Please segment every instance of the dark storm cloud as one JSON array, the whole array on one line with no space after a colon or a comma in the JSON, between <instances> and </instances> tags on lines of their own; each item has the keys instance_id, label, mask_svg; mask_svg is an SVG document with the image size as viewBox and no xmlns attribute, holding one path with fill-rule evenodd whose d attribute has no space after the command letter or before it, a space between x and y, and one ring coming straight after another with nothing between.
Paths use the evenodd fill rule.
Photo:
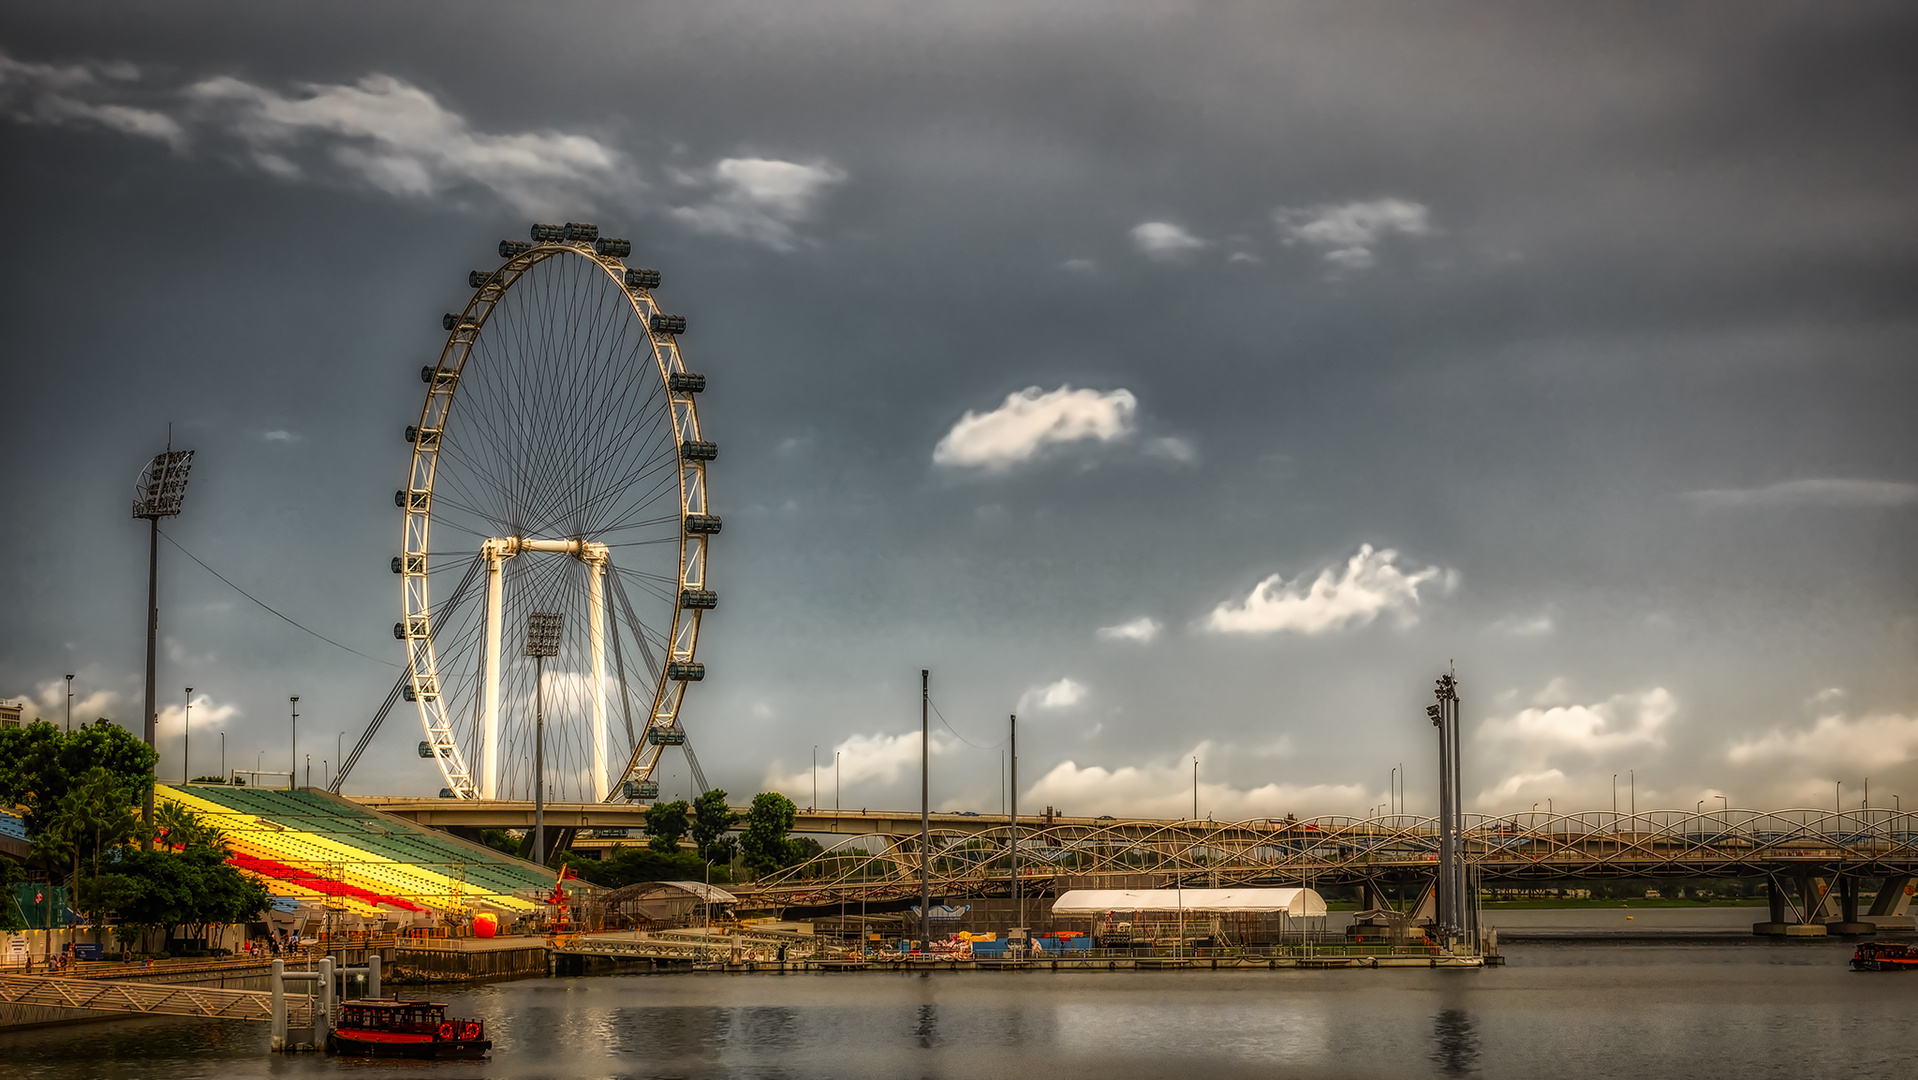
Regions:
<instances>
[{"instance_id":1,"label":"dark storm cloud","mask_svg":"<svg viewBox=\"0 0 1918 1080\"><path fill-rule=\"evenodd\" d=\"M12 11L0 22L5 194L16 226L3 312L15 455L3 556L14 571L3 686L54 695L74 665L123 720L137 712L139 561L123 490L170 416L203 456L180 541L328 635L386 657L400 427L418 414L416 371L467 268L534 215L596 214L669 272L663 295L694 320L687 354L715 379L706 417L726 447L713 487L728 528L714 552L725 601L701 647L714 669L688 714L707 763L736 791L799 774L813 742L865 756L859 801L891 801L920 666L931 665L944 715L982 746L1023 698L1037 801L1176 810L1196 746L1219 813L1363 809L1401 759L1422 760L1424 680L1456 657L1481 726L1467 780L1490 807L1605 801L1610 772L1635 766L1655 798L1686 805L1710 788L1751 804L1809 798L1840 777L1918 778L1912 570L1912 317L1917 17L1886 6L1108 5L703 5L696 11L448 5L91 7ZM167 628L181 651L165 683L212 685L239 745L278 748L279 701L299 689L350 741L391 672L270 625L183 559L169 563ZM995 755L952 742L942 798L990 805ZM437 787L404 759L368 764L368 788ZM1255 634L1207 630L1218 610L1287 614Z\"/></svg>"}]
</instances>

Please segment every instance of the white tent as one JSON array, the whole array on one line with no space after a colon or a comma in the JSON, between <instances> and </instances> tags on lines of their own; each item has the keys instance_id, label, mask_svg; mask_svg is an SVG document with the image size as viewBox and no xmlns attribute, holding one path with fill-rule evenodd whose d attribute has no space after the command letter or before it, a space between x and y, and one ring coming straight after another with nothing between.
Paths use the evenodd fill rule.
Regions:
<instances>
[{"instance_id":1,"label":"white tent","mask_svg":"<svg viewBox=\"0 0 1918 1080\"><path fill-rule=\"evenodd\" d=\"M1146 912L1183 912L1201 914L1250 914L1282 912L1292 917L1324 916L1327 910L1323 899L1316 891L1306 888L1238 888L1234 889L1075 890L1062 894L1053 905L1054 916L1102 916L1108 913Z\"/></svg>"}]
</instances>

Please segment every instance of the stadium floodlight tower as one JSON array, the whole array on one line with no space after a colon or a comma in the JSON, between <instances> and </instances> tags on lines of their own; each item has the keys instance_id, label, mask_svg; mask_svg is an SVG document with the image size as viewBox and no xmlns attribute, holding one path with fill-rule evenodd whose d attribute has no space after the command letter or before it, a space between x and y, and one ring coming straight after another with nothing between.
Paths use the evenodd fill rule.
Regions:
<instances>
[{"instance_id":1,"label":"stadium floodlight tower","mask_svg":"<svg viewBox=\"0 0 1918 1080\"><path fill-rule=\"evenodd\" d=\"M558 655L563 629L563 615L550 612L532 612L528 617L525 654L535 660L536 670L535 687L534 792L535 799L534 838L532 853L533 862L543 865L545 861L545 842L543 822L544 762L543 661Z\"/></svg>"},{"instance_id":2,"label":"stadium floodlight tower","mask_svg":"<svg viewBox=\"0 0 1918 1080\"><path fill-rule=\"evenodd\" d=\"M157 726L156 673L158 617L157 598L157 562L158 520L180 514L194 450L172 450L169 439L168 449L153 457L137 482L132 517L150 522L149 583L143 734L149 748L154 746ZM153 786L148 784L143 802L142 821L150 833L154 814Z\"/></svg>"}]
</instances>

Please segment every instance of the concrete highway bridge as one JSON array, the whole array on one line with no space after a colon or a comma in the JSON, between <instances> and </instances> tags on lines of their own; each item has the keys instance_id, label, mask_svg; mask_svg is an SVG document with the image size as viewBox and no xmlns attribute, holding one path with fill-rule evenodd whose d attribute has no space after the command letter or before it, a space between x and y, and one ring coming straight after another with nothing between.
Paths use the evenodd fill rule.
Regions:
<instances>
[{"instance_id":1,"label":"concrete highway bridge","mask_svg":"<svg viewBox=\"0 0 1918 1080\"><path fill-rule=\"evenodd\" d=\"M1918 870L1918 814L1891 810L1721 810L1465 815L1462 847L1469 870L1480 884L1635 878L1764 878L1773 884L1771 923L1799 925L1830 917L1839 925L1863 926L1862 917L1904 917L1907 887ZM1429 888L1438 859L1437 819L1417 815L1226 821L1054 816L1019 819L1019 876L1024 894L1038 898L1071 888L1281 884L1361 887L1379 907L1396 895L1417 897ZM841 839L816 858L736 891L751 906L823 910L843 903L894 906L917 901L922 854L919 813L901 811L803 810L794 831ZM934 896L949 900L1010 895L1012 822L1005 815L931 814L929 872ZM430 799L360 799L374 808L442 828L530 827L531 803ZM623 829L642 837L644 807L637 804L560 804L546 807L547 825L576 829L581 836ZM1872 912L1857 910L1861 879L1881 881ZM618 843L594 836L585 843Z\"/></svg>"}]
</instances>

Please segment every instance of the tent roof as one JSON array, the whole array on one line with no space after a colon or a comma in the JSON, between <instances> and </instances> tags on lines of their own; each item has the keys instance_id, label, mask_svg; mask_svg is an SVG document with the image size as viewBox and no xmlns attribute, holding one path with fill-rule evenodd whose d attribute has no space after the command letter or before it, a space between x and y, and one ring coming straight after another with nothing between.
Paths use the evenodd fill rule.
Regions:
<instances>
[{"instance_id":1,"label":"tent roof","mask_svg":"<svg viewBox=\"0 0 1918 1080\"><path fill-rule=\"evenodd\" d=\"M676 890L691 894L695 899L716 904L726 904L735 903L737 898L731 894L702 882L684 881L659 881L638 883L613 890L603 896L606 901L616 903L653 896Z\"/></svg>"},{"instance_id":2,"label":"tent roof","mask_svg":"<svg viewBox=\"0 0 1918 1080\"><path fill-rule=\"evenodd\" d=\"M1062 894L1053 905L1054 915L1101 915L1111 912L1179 911L1216 914L1284 912L1295 917L1326 915L1325 901L1315 890L1303 888L1236 888L1230 889L1075 890Z\"/></svg>"}]
</instances>

